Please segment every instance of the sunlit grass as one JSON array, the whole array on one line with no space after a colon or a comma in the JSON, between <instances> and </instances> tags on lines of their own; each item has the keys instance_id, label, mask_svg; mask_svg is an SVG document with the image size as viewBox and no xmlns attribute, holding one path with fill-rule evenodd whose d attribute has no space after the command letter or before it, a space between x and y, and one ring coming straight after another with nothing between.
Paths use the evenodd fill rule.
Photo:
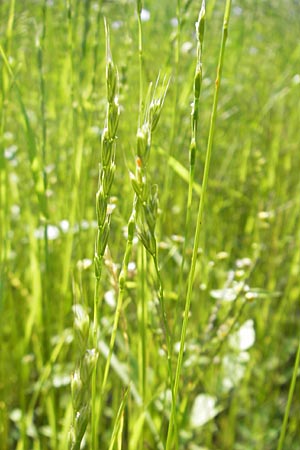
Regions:
<instances>
[{"instance_id":1,"label":"sunlit grass","mask_svg":"<svg viewBox=\"0 0 300 450\"><path fill-rule=\"evenodd\" d=\"M225 6L232 2L206 2L205 17L200 2L74 2L18 2L6 0L0 4L0 330L0 450L91 449L170 449L207 450L299 449L299 369L299 281L300 241L299 126L300 46L294 38L299 34L299 9L295 2L233 2L220 86L215 82ZM111 54L105 37L104 16L109 27Z\"/></svg>"}]
</instances>

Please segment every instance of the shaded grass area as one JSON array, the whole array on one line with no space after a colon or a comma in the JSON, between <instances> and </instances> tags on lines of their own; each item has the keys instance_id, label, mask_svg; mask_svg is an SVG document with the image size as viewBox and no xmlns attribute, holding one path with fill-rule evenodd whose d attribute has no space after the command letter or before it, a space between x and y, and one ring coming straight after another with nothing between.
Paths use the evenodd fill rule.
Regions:
<instances>
[{"instance_id":1,"label":"shaded grass area","mask_svg":"<svg viewBox=\"0 0 300 450\"><path fill-rule=\"evenodd\" d=\"M126 246L128 224L134 197L129 171L138 174L136 133L141 112L141 91L145 99L149 83L166 74L170 81L160 119L153 135L146 175L148 183L157 185L159 202L155 232L171 348L171 373L175 374L182 320L202 182L225 3L212 1L206 5L202 87L199 105L195 175L189 229L185 231L189 175L189 152L191 137L191 108L197 44L194 27L201 5L193 1L176 2L145 2L142 25L142 72L140 76L138 23L135 2L48 2L1 1L0 128L0 449L67 449L74 407L70 384L80 354L72 306L80 304L90 319L86 347L91 349L94 311L94 246L97 227L95 196L97 192L101 142L106 114L106 47L103 17L107 18L111 31L111 50L119 75L120 120L117 133L116 166L109 202L112 211L108 247L103 260L97 324L98 361L96 387L98 400L103 379L118 296L120 270ZM299 340L300 189L299 178L299 132L300 46L294 36L299 36L299 5L291 0L260 2L244 0L232 4L209 177L204 210L176 412L176 423L172 448L245 450L277 448ZM124 449L165 448L172 401L172 377L167 363L166 332L160 313L160 286L156 268L135 232L110 370L99 416L93 439L90 418L82 448L91 448L92 438L100 449L113 448ZM294 374L295 387L283 449L299 449L299 383ZM182 271L183 250L186 261Z\"/></svg>"}]
</instances>

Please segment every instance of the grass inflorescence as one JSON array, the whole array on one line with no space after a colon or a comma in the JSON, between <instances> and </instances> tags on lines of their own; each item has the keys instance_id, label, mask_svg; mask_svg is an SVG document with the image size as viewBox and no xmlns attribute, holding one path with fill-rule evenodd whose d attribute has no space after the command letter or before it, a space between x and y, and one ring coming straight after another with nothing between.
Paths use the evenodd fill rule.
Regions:
<instances>
[{"instance_id":1,"label":"grass inflorescence","mask_svg":"<svg viewBox=\"0 0 300 450\"><path fill-rule=\"evenodd\" d=\"M116 450L208 450L299 449L299 281L300 241L298 124L299 120L300 48L297 42L299 7L291 0L253 3L249 0L215 2L165 1L104 2L100 1L28 2L1 1L0 53L0 450Z\"/></svg>"}]
</instances>

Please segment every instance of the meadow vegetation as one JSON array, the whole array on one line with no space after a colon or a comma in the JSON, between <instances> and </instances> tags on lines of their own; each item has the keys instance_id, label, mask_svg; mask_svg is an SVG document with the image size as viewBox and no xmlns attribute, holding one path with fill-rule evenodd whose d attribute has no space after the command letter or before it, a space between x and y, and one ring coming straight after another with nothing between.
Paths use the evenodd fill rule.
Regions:
<instances>
[{"instance_id":1,"label":"meadow vegetation","mask_svg":"<svg viewBox=\"0 0 300 450\"><path fill-rule=\"evenodd\" d=\"M300 332L300 180L299 124L300 112L300 6L298 0L179 0L175 1L95 0L1 0L0 9L0 450L143 450L300 450Z\"/></svg>"}]
</instances>

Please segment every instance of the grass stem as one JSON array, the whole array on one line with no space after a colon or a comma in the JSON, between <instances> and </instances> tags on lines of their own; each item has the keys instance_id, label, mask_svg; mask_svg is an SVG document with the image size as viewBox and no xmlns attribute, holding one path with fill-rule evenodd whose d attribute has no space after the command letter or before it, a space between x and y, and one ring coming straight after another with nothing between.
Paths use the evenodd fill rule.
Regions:
<instances>
[{"instance_id":1,"label":"grass stem","mask_svg":"<svg viewBox=\"0 0 300 450\"><path fill-rule=\"evenodd\" d=\"M295 389L298 372L300 365L300 340L299 342L297 352L295 360L293 373L290 385L289 393L288 394L288 398L286 406L285 411L283 422L281 429L280 436L277 448L277 450L282 450L286 433L289 416L291 408L292 401Z\"/></svg>"},{"instance_id":2,"label":"grass stem","mask_svg":"<svg viewBox=\"0 0 300 450\"><path fill-rule=\"evenodd\" d=\"M196 229L192 257L188 281L186 300L182 325L179 352L176 369L174 385L174 399L172 402L172 409L171 418L169 424L166 447L166 450L170 450L172 445L173 437L173 420L174 412L176 408L180 378L182 369L183 357L186 340L187 329L193 288L196 265L200 238L200 233L202 225L205 197L208 183L210 164L217 112L219 92L225 52L225 48L228 32L228 25L230 14L231 0L226 0L222 34L215 86L214 96L209 131L204 170L201 194L199 204Z\"/></svg>"}]
</instances>

